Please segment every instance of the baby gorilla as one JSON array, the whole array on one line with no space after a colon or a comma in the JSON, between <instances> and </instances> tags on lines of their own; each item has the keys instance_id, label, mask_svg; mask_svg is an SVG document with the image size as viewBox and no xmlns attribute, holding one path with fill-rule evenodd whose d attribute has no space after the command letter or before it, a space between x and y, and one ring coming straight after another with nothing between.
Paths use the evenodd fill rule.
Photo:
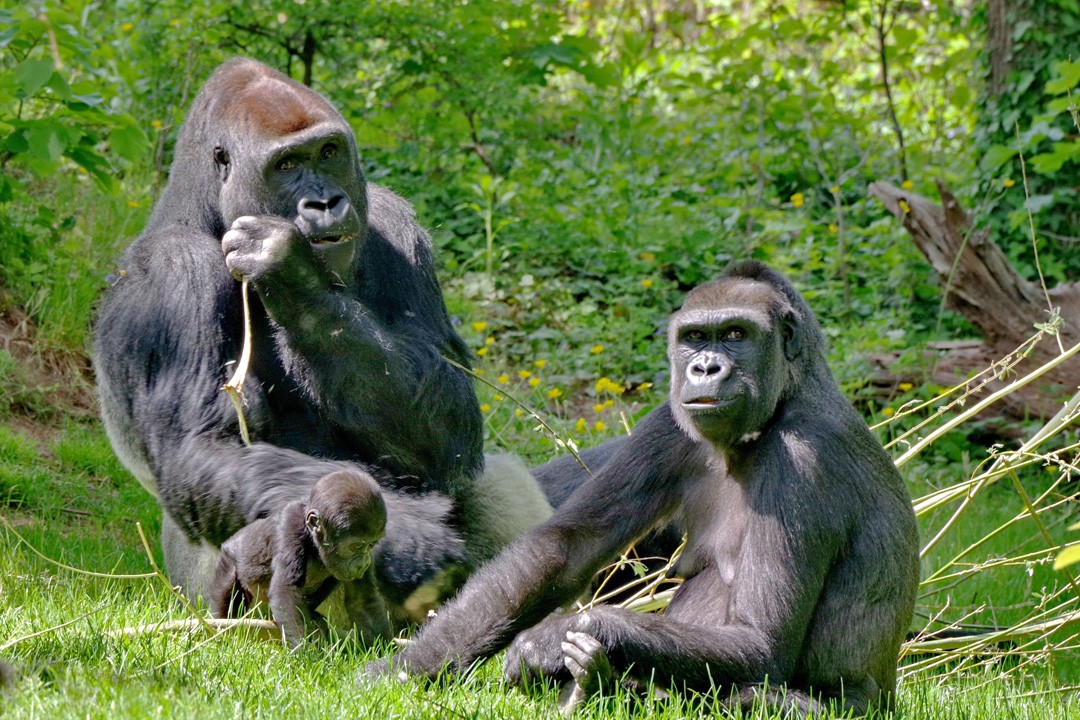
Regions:
<instances>
[{"instance_id":1,"label":"baby gorilla","mask_svg":"<svg viewBox=\"0 0 1080 720\"><path fill-rule=\"evenodd\" d=\"M313 628L323 632L326 623L315 611L339 582L343 583L345 606L349 621L367 641L393 635L384 601L375 584L374 573L371 567L372 547L384 534L387 513L379 486L370 474L355 469L338 471L326 475L313 486L307 503L298 500L285 506L280 512L247 525L224 543L211 592L211 610L216 617L236 616L245 607L267 599L273 616L290 645L296 648Z\"/></svg>"}]
</instances>

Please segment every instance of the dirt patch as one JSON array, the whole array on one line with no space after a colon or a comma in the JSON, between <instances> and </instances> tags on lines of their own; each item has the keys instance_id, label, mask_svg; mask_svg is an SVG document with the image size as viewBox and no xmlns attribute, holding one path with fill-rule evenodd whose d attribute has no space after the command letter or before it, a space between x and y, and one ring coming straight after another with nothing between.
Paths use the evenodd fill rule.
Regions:
<instances>
[{"instance_id":1,"label":"dirt patch","mask_svg":"<svg viewBox=\"0 0 1080 720\"><path fill-rule=\"evenodd\" d=\"M95 416L97 411L90 358L82 351L45 347L37 341L37 330L31 318L7 298L0 296L0 394L0 420L32 436L51 435L65 418L87 418Z\"/></svg>"}]
</instances>

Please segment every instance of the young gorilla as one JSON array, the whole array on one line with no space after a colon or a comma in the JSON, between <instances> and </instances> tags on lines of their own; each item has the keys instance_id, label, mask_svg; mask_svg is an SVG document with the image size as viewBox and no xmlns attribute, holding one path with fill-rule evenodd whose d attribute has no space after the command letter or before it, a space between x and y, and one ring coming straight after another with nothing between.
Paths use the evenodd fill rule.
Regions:
<instances>
[{"instance_id":1,"label":"young gorilla","mask_svg":"<svg viewBox=\"0 0 1080 720\"><path fill-rule=\"evenodd\" d=\"M402 653L368 667L369 674L403 673L433 677L444 667L462 671L516 639L506 658L506 673L513 683L544 676L577 682L568 694L573 700L622 675L693 689L728 688L739 693L737 702L748 708L757 697L801 714L826 711L822 701L833 698L859 713L892 705L898 648L911 619L918 577L917 527L906 488L892 462L833 381L823 354L824 337L805 301L782 276L757 262L732 266L721 279L693 290L669 325L670 401L651 412L590 480L581 484L550 518L479 571ZM684 579L663 616L600 606L579 614L547 614L577 597L596 572L634 540L674 519L689 536L675 571Z\"/></svg>"},{"instance_id":2,"label":"young gorilla","mask_svg":"<svg viewBox=\"0 0 1080 720\"><path fill-rule=\"evenodd\" d=\"M325 624L315 611L339 582L344 583L346 609L349 619L368 643L376 637L389 638L393 630L370 568L372 548L383 535L386 523L386 510L379 485L369 474L356 470L344 470L325 475L312 488L309 500L292 502L280 512L247 525L223 544L211 592L212 612L218 617L237 616L243 607L267 598L273 616L288 642L296 648L312 628L323 630Z\"/></svg>"}]
</instances>

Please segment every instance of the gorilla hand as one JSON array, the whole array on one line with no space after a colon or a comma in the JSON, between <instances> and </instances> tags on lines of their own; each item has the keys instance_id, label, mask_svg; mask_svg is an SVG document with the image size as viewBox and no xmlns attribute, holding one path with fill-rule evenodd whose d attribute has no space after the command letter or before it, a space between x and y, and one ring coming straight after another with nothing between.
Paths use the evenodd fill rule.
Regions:
<instances>
[{"instance_id":1,"label":"gorilla hand","mask_svg":"<svg viewBox=\"0 0 1080 720\"><path fill-rule=\"evenodd\" d=\"M538 625L519 634L507 651L504 667L504 673L508 681L517 685L524 685L544 677L549 677L562 680L569 679L568 669L564 661L565 654L562 646L569 633L590 633L592 621L589 612L575 614L557 614L550 616Z\"/></svg>"},{"instance_id":2,"label":"gorilla hand","mask_svg":"<svg viewBox=\"0 0 1080 720\"><path fill-rule=\"evenodd\" d=\"M310 245L293 222L276 216L244 216L236 219L223 237L221 243L227 267L234 278L240 281L246 280L256 283L263 279L279 275L283 269L294 283L299 280L301 284L310 286L317 282L318 273Z\"/></svg>"},{"instance_id":3,"label":"gorilla hand","mask_svg":"<svg viewBox=\"0 0 1080 720\"><path fill-rule=\"evenodd\" d=\"M559 700L560 711L565 716L571 716L579 704L609 684L613 676L612 666L608 658L606 648L597 640L587 633L570 631L561 645L564 655L564 663L574 679L563 688Z\"/></svg>"}]
</instances>

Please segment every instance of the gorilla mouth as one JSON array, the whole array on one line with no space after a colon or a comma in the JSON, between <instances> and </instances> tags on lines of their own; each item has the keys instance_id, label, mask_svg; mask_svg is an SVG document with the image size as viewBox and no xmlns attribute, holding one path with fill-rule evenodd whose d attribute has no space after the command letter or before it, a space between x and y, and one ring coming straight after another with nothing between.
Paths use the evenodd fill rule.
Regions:
<instances>
[{"instance_id":1,"label":"gorilla mouth","mask_svg":"<svg viewBox=\"0 0 1080 720\"><path fill-rule=\"evenodd\" d=\"M707 407L718 406L726 403L728 400L724 398L712 396L701 396L684 402L683 405L687 407Z\"/></svg>"},{"instance_id":2,"label":"gorilla mouth","mask_svg":"<svg viewBox=\"0 0 1080 720\"><path fill-rule=\"evenodd\" d=\"M352 241L357 236L353 235L342 235L338 236L327 236L316 238L310 241L312 245L323 246L332 245Z\"/></svg>"}]
</instances>

